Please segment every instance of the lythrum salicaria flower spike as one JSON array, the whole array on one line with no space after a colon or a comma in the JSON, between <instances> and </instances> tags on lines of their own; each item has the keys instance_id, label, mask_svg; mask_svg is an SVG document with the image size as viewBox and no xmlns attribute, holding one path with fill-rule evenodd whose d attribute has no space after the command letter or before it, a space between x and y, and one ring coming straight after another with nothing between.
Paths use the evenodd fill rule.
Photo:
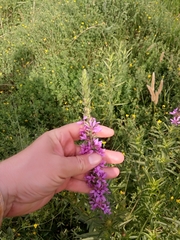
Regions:
<instances>
[{"instance_id":1,"label":"lythrum salicaria flower spike","mask_svg":"<svg viewBox=\"0 0 180 240\"><path fill-rule=\"evenodd\" d=\"M174 118L170 119L170 120L172 124L178 126L176 125L180 125L180 107L175 108L172 112L169 113L174 116L172 117Z\"/></svg>"},{"instance_id":2,"label":"lythrum salicaria flower spike","mask_svg":"<svg viewBox=\"0 0 180 240\"><path fill-rule=\"evenodd\" d=\"M87 116L85 117L90 118L91 101L90 94L90 89L87 73L86 69L84 69L82 73L81 83L82 93L83 100L84 112L84 116Z\"/></svg>"},{"instance_id":3,"label":"lythrum salicaria flower spike","mask_svg":"<svg viewBox=\"0 0 180 240\"><path fill-rule=\"evenodd\" d=\"M78 123L82 126L80 130L80 140L83 142L80 146L80 154L88 154L95 153L100 154L103 158L105 149L104 151L102 141L97 138L97 133L101 131L100 123L96 121L96 119L91 116L90 111L91 101L90 94L90 90L88 78L85 68L82 73L81 84L84 109L84 118ZM104 172L105 164L106 164L104 160L102 162L88 173L85 177L86 182L91 189L89 196L89 202L92 210L98 209L103 211L104 214L111 214L110 204L106 197L110 193L108 188L108 184L106 180L106 173Z\"/></svg>"},{"instance_id":4,"label":"lythrum salicaria flower spike","mask_svg":"<svg viewBox=\"0 0 180 240\"><path fill-rule=\"evenodd\" d=\"M147 87L150 93L151 97L151 101L154 102L155 105L157 105L159 98L160 93L162 92L163 86L163 80L161 80L158 90L159 91L155 91L155 74L153 71L151 85L149 86L148 84Z\"/></svg>"},{"instance_id":5,"label":"lythrum salicaria flower spike","mask_svg":"<svg viewBox=\"0 0 180 240\"><path fill-rule=\"evenodd\" d=\"M108 184L106 180L106 173L104 172L105 162L106 161L102 161L100 164L93 169L86 175L85 179L88 185L92 190L90 191L89 198L89 202L92 210L98 209L102 210L105 214L111 214L110 204L106 197L109 193ZM102 147L102 141L97 138L95 134L102 130L101 129L99 124L100 123L96 121L96 119L92 117L88 118L84 116L83 120L79 122L82 126L81 130L80 131L80 140L83 140L83 142L80 146L80 152L81 154L96 153L100 154L103 158L104 154L104 150L105 151Z\"/></svg>"}]
</instances>

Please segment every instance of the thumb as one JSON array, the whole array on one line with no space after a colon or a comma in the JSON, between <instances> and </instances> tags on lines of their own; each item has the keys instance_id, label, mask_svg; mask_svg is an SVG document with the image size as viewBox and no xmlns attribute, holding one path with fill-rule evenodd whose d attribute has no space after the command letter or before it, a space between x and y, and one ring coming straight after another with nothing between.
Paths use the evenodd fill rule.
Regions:
<instances>
[{"instance_id":1,"label":"thumb","mask_svg":"<svg viewBox=\"0 0 180 240\"><path fill-rule=\"evenodd\" d=\"M62 177L66 178L74 176L85 173L97 166L101 161L102 159L101 155L100 155L96 153L92 153L92 154L81 155L70 157L63 157L60 171Z\"/></svg>"}]
</instances>

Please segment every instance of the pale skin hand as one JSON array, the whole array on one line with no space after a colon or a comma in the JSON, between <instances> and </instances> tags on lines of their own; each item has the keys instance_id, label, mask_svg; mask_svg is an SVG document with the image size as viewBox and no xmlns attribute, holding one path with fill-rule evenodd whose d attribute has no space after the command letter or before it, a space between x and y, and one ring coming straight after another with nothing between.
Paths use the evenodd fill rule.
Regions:
<instances>
[{"instance_id":1,"label":"pale skin hand","mask_svg":"<svg viewBox=\"0 0 180 240\"><path fill-rule=\"evenodd\" d=\"M37 210L44 206L57 193L63 190L67 190L75 192L88 193L90 190L85 182L84 177L86 173L100 163L102 159L100 155L94 153L86 155L79 155L80 147L74 143L79 139L79 132L81 126L76 123L72 123L45 133L24 150L19 153L0 163L0 174L1 178L0 185L0 190L3 196L5 204L5 212L4 217L18 216L26 214ZM118 164L123 162L124 158L121 152L106 150L105 153L104 159L107 163ZM109 179L117 177L119 173L119 169L115 167L107 167L105 170ZM101 126L101 132L98 133L98 137L110 137L114 134L113 130L104 126ZM93 159L97 161L92 164L89 160L89 156L91 160Z\"/></svg>"}]
</instances>

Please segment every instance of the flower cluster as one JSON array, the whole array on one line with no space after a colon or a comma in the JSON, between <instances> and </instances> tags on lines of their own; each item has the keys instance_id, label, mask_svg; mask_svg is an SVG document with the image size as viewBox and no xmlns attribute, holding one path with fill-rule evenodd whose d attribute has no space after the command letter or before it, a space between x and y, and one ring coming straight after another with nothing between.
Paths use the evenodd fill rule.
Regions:
<instances>
[{"instance_id":1,"label":"flower cluster","mask_svg":"<svg viewBox=\"0 0 180 240\"><path fill-rule=\"evenodd\" d=\"M170 119L171 123L175 125L180 125L180 109L178 108L175 109L171 112L169 113L174 116L173 119Z\"/></svg>"},{"instance_id":2,"label":"flower cluster","mask_svg":"<svg viewBox=\"0 0 180 240\"><path fill-rule=\"evenodd\" d=\"M105 166L105 161L103 161L87 174L85 178L88 185L92 190L91 190L89 195L90 201L89 201L92 210L99 209L101 209L104 213L105 214L111 214L110 205L106 198L106 195L110 193L108 187L108 185L106 181L106 174L103 169ZM83 143L81 145L81 154L85 154L92 153L94 152L99 154L104 157L104 150L102 147L102 141L101 141L96 137L96 133L100 131L101 131L101 129L99 125L99 121L98 123L95 118L89 117L91 118L84 117L80 124L82 124L82 127L80 131L80 140L83 140Z\"/></svg>"}]
</instances>

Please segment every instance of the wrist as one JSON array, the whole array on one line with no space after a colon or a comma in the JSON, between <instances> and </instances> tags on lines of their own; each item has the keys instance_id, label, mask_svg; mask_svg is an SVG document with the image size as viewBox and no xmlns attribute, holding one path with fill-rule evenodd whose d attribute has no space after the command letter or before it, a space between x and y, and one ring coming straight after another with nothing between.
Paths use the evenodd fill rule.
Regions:
<instances>
[{"instance_id":1,"label":"wrist","mask_svg":"<svg viewBox=\"0 0 180 240\"><path fill-rule=\"evenodd\" d=\"M11 192L10 189L12 181L11 180L12 175L11 171L11 167L9 164L9 160L2 160L4 161L0 162L0 220L2 221L3 218L6 217L11 208L13 204L13 196L8 194Z\"/></svg>"},{"instance_id":2,"label":"wrist","mask_svg":"<svg viewBox=\"0 0 180 240\"><path fill-rule=\"evenodd\" d=\"M1 226L4 215L4 202L3 197L0 191L0 226Z\"/></svg>"}]
</instances>

